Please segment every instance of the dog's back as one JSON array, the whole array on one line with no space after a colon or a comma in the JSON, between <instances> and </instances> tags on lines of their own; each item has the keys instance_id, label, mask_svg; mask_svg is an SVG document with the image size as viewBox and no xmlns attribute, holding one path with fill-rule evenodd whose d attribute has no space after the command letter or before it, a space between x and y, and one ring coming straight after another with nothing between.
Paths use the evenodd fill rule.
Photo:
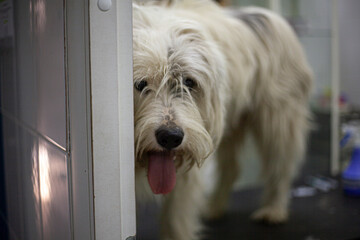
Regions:
<instances>
[{"instance_id":1,"label":"dog's back","mask_svg":"<svg viewBox=\"0 0 360 240\"><path fill-rule=\"evenodd\" d=\"M226 192L230 191L233 182L238 174L236 153L247 131L252 132L258 145L263 164L262 174L265 180L265 190L263 207L254 214L254 218L271 222L281 222L287 220L288 191L292 180L304 155L306 139L310 124L310 112L308 108L309 97L312 85L312 73L300 43L295 33L287 22L283 18L268 10L254 7L243 8L231 13L219 7L214 3L200 0L192 2L186 1L174 5L187 10L184 16L194 19L202 24L219 46L226 59L227 79L223 79L228 87L227 92L230 93L226 103L227 112L225 133L218 149L218 159L220 174L219 182L210 205L211 216L218 216L226 202Z\"/></svg>"},{"instance_id":2,"label":"dog's back","mask_svg":"<svg viewBox=\"0 0 360 240\"><path fill-rule=\"evenodd\" d=\"M214 3L206 0L190 1L180 1L174 5L174 9L184 9L185 11L179 11L179 16L194 19L205 27L213 38L219 45L225 57L228 76L228 92L233 93L227 104L232 105L228 109L237 109L227 118L232 122L237 122L244 110L265 104L271 104L275 107L281 107L282 102L287 102L291 99L295 99L303 104L307 104L312 85L312 73L297 37L295 33L289 25L283 18L272 12L263 8L253 7L242 8L230 11L219 7Z\"/></svg>"}]
</instances>

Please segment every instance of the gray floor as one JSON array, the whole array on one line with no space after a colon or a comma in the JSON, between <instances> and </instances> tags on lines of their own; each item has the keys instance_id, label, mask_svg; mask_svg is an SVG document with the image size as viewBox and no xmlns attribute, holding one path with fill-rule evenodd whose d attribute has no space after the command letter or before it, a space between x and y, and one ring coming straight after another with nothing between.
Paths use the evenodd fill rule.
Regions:
<instances>
[{"instance_id":1,"label":"gray floor","mask_svg":"<svg viewBox=\"0 0 360 240\"><path fill-rule=\"evenodd\" d=\"M231 197L230 210L224 217L218 220L205 223L207 227L204 233L203 240L233 240L242 239L255 240L259 239L264 240L268 239L285 240L341 240L360 239L360 198L353 198L343 195L340 185L337 189L326 193L319 192L315 195L311 197L297 198L292 199L290 214L290 220L285 224L274 226L270 226L253 222L249 218L250 214L257 208L260 195L260 189L253 189L236 192ZM158 240L158 222L154 220L158 218L158 207L150 205L140 210L138 220L138 230L137 239L142 240Z\"/></svg>"},{"instance_id":2,"label":"gray floor","mask_svg":"<svg viewBox=\"0 0 360 240\"><path fill-rule=\"evenodd\" d=\"M336 189L326 193L319 192L314 196L303 198L293 198L291 202L290 215L290 220L286 224L275 226L269 226L253 222L248 218L254 210L258 207L261 192L259 188L237 191L232 194L230 204L230 209L225 216L217 221L206 222L207 229L204 232L203 240L236 240L240 239L244 240L265 240L270 239L283 240L343 240L360 239L360 198L353 198L345 196L342 192L341 184ZM314 118L316 122L316 129L311 132L310 139L308 146L308 156L297 182L295 185L303 185L307 176L321 173L325 174L329 172L330 167L329 163L330 155L330 115L321 113L315 113ZM159 208L153 205L149 205L138 209L137 240L158 240L158 220L157 222Z\"/></svg>"}]
</instances>

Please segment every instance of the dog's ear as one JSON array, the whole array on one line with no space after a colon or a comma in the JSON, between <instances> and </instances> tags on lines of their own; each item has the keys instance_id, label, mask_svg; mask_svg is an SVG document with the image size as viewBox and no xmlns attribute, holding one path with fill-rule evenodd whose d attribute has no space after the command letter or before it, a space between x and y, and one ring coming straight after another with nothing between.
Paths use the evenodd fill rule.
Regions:
<instances>
[{"instance_id":1,"label":"dog's ear","mask_svg":"<svg viewBox=\"0 0 360 240\"><path fill-rule=\"evenodd\" d=\"M210 91L207 97L208 99L207 114L206 112L208 123L208 130L213 140L213 144L215 149L216 149L222 137L224 129L225 118L225 114L226 96L226 89L227 87L225 77L226 79L226 75L223 68L221 63L216 64L216 60L211 60L213 61L208 60L211 67L213 71L213 82L209 90Z\"/></svg>"},{"instance_id":2,"label":"dog's ear","mask_svg":"<svg viewBox=\"0 0 360 240\"><path fill-rule=\"evenodd\" d=\"M183 21L181 24L178 24L178 29L176 29L176 36L185 39L186 44L185 46L187 50L192 49L191 72L194 74L200 89L202 97L198 101L199 107L206 129L211 137L212 137L214 150L218 145L223 133L225 117L225 106L227 99L226 94L227 90L226 60L218 45L211 39L214 39L195 22L188 21L188 22Z\"/></svg>"},{"instance_id":3,"label":"dog's ear","mask_svg":"<svg viewBox=\"0 0 360 240\"><path fill-rule=\"evenodd\" d=\"M202 106L200 108L201 114L205 124L206 129L213 140L213 151L217 148L223 134L225 118L225 107L227 100L227 82L226 62L224 54L220 50L218 45L212 41L212 38L205 33L196 29L190 28L183 29L182 34L186 34L196 50L201 59L201 63L193 64L198 65L199 69L202 73L198 80L202 93L203 99L200 101Z\"/></svg>"},{"instance_id":4,"label":"dog's ear","mask_svg":"<svg viewBox=\"0 0 360 240\"><path fill-rule=\"evenodd\" d=\"M203 85L203 89L207 91L204 92L205 99L204 97L206 107L205 108L206 112L205 113L204 120L206 121L207 129L213 140L213 145L216 150L223 134L224 129L225 115L225 107L227 100L227 95L228 91L227 80L226 63L225 57L221 51L218 45L214 43L208 38L206 41L201 41L200 44L204 45L203 48L197 48L203 52L201 53L203 60L204 64L206 64L209 71L208 75L201 84Z\"/></svg>"}]
</instances>

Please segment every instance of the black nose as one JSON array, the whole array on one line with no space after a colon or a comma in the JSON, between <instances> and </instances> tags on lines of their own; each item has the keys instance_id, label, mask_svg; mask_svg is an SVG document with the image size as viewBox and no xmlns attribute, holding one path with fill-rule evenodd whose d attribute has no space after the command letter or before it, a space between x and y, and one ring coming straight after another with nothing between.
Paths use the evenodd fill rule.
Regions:
<instances>
[{"instance_id":1,"label":"black nose","mask_svg":"<svg viewBox=\"0 0 360 240\"><path fill-rule=\"evenodd\" d=\"M158 144L165 148L169 150L174 148L180 145L182 142L184 136L184 132L183 131L180 127L176 126L169 127L165 126L161 126L156 130L155 134Z\"/></svg>"}]
</instances>

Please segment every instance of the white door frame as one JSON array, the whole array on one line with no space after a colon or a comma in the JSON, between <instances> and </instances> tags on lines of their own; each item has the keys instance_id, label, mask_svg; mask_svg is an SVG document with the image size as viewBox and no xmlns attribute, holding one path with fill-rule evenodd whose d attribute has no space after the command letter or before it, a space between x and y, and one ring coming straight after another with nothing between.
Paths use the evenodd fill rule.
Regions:
<instances>
[{"instance_id":1,"label":"white door frame","mask_svg":"<svg viewBox=\"0 0 360 240\"><path fill-rule=\"evenodd\" d=\"M65 3L65 54L67 117L67 149L69 149L69 191L71 207L71 225L72 239L86 239L95 240L94 221L93 188L92 161L91 126L90 80L89 45L89 8L87 0L67 0Z\"/></svg>"},{"instance_id":2,"label":"white door frame","mask_svg":"<svg viewBox=\"0 0 360 240\"><path fill-rule=\"evenodd\" d=\"M132 0L109 1L111 5L107 11L100 10L98 1L90 0L90 44L91 86L93 163L95 228L96 240L119 239L123 240L130 239L136 232L134 168L133 102L132 59Z\"/></svg>"}]
</instances>

